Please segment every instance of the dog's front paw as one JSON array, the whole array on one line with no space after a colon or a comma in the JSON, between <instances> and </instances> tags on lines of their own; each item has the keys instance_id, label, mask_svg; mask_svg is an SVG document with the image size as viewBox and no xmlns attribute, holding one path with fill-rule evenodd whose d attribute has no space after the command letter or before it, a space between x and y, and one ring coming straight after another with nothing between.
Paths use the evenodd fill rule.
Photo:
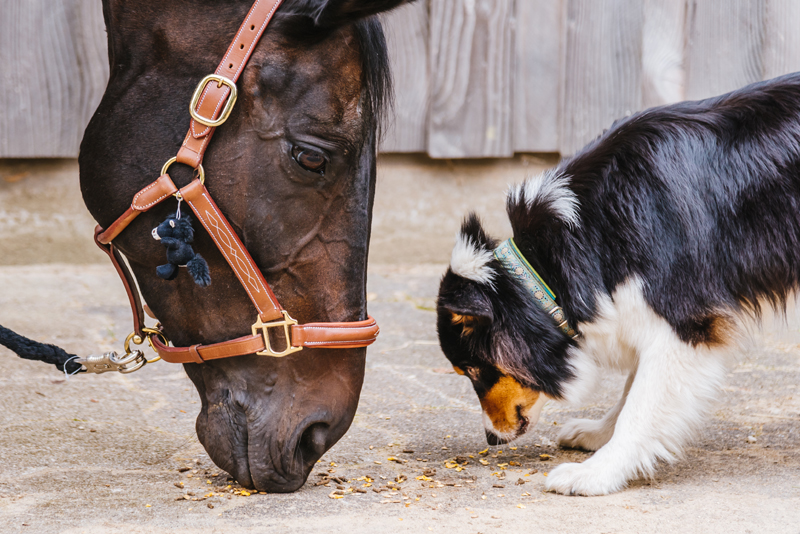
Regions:
<instances>
[{"instance_id":1,"label":"dog's front paw","mask_svg":"<svg viewBox=\"0 0 800 534\"><path fill-rule=\"evenodd\" d=\"M573 419L565 423L560 431L557 439L559 445L563 447L581 449L589 451L596 451L607 443L612 436L614 428L613 425L605 425L603 420Z\"/></svg>"},{"instance_id":2,"label":"dog's front paw","mask_svg":"<svg viewBox=\"0 0 800 534\"><path fill-rule=\"evenodd\" d=\"M589 496L604 495L616 492L624 488L627 482L625 476L619 471L601 464L593 464L590 459L583 463L567 463L559 465L548 474L545 489L567 495L580 495Z\"/></svg>"}]
</instances>

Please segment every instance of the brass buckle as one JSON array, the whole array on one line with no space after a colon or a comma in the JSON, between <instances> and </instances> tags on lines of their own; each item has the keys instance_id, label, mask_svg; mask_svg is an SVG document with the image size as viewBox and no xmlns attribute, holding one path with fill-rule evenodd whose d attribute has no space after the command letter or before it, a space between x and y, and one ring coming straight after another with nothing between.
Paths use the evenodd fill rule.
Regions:
<instances>
[{"instance_id":1,"label":"brass buckle","mask_svg":"<svg viewBox=\"0 0 800 534\"><path fill-rule=\"evenodd\" d=\"M302 350L303 346L297 347L292 346L290 327L299 323L288 315L285 310L282 310L283 320L278 320L266 323L261 322L260 315L252 326L252 335L256 336L259 329L263 337L266 350L257 352L256 355L278 357L283 357ZM286 348L280 352L275 351L272 347L269 338L269 328L283 327L286 343Z\"/></svg>"},{"instance_id":2,"label":"brass buckle","mask_svg":"<svg viewBox=\"0 0 800 534\"><path fill-rule=\"evenodd\" d=\"M228 118L232 111L237 98L237 88L234 81L214 73L203 78L196 88L191 100L190 109L190 114L194 120L208 127L217 127L223 124ZM196 110L197 105L206 86L210 81L216 81L219 88L225 85L229 87L231 91L224 108L219 118L215 120L210 118L202 117Z\"/></svg>"}]
</instances>

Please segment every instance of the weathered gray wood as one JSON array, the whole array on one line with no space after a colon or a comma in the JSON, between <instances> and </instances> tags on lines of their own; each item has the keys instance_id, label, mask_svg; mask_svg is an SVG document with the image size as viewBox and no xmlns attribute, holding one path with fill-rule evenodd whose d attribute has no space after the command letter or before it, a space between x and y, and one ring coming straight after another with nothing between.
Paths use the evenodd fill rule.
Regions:
<instances>
[{"instance_id":1,"label":"weathered gray wood","mask_svg":"<svg viewBox=\"0 0 800 534\"><path fill-rule=\"evenodd\" d=\"M643 5L640 0L566 0L566 8L561 111L561 128L560 151L563 155L571 154L597 136L615 120L642 108L642 51Z\"/></svg>"},{"instance_id":2,"label":"weathered gray wood","mask_svg":"<svg viewBox=\"0 0 800 534\"><path fill-rule=\"evenodd\" d=\"M724 93L761 79L763 70L762 53L764 38L764 0L727 0L718 2L698 1L690 2L687 15L686 82L686 97L690 99L700 99Z\"/></svg>"},{"instance_id":3,"label":"weathered gray wood","mask_svg":"<svg viewBox=\"0 0 800 534\"><path fill-rule=\"evenodd\" d=\"M800 0L766 0L765 12L762 78L767 79L787 73L800 71Z\"/></svg>"},{"instance_id":4,"label":"weathered gray wood","mask_svg":"<svg viewBox=\"0 0 800 534\"><path fill-rule=\"evenodd\" d=\"M517 152L559 151L568 156L603 131L612 121L644 107L719 94L750 83L800 69L800 0L421 0L384 17L396 87L396 114L385 130L382 152L426 152L435 157L502 157ZM100 0L0 0L0 83L5 89L0 96L4 116L0 122L0 157L75 157L84 127L101 97L107 78L106 44Z\"/></svg>"},{"instance_id":5,"label":"weathered gray wood","mask_svg":"<svg viewBox=\"0 0 800 534\"><path fill-rule=\"evenodd\" d=\"M685 99L684 43L685 37L686 0L644 0L644 19L642 53L643 85L642 104L644 108L677 102Z\"/></svg>"},{"instance_id":6,"label":"weathered gray wood","mask_svg":"<svg viewBox=\"0 0 800 534\"><path fill-rule=\"evenodd\" d=\"M561 77L560 72L560 56L562 21L562 2L550 0L518 0L515 6L514 27L515 41L514 87L512 118L513 122L513 146L515 152L557 152L559 148L559 101Z\"/></svg>"},{"instance_id":7,"label":"weathered gray wood","mask_svg":"<svg viewBox=\"0 0 800 534\"><path fill-rule=\"evenodd\" d=\"M5 89L0 95L0 107L6 115L0 123L0 157L76 157L84 128L101 97L108 74L101 3L95 0L0 0L0 66L0 83Z\"/></svg>"},{"instance_id":8,"label":"weathered gray wood","mask_svg":"<svg viewBox=\"0 0 800 534\"><path fill-rule=\"evenodd\" d=\"M429 52L431 75L431 103L428 127L428 153L435 158L488 157L509 156L513 153L511 141L511 116L513 36L512 17L513 0L435 0L430 3L430 29Z\"/></svg>"},{"instance_id":9,"label":"weathered gray wood","mask_svg":"<svg viewBox=\"0 0 800 534\"><path fill-rule=\"evenodd\" d=\"M382 21L386 35L395 88L395 112L386 125L380 149L384 152L423 152L427 150L428 84L428 2L421 0L413 4L406 5L382 17Z\"/></svg>"}]
</instances>

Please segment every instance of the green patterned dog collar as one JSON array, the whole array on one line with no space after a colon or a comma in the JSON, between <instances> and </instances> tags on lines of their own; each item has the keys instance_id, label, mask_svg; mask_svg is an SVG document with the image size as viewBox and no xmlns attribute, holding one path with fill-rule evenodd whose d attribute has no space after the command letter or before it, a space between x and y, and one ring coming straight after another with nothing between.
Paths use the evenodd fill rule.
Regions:
<instances>
[{"instance_id":1,"label":"green patterned dog collar","mask_svg":"<svg viewBox=\"0 0 800 534\"><path fill-rule=\"evenodd\" d=\"M557 324L559 329L574 340L580 335L567 323L563 309L556 302L556 296L524 257L517 247L512 237L499 245L493 252L494 256L508 272L516 279L530 292L538 306L550 315Z\"/></svg>"}]
</instances>

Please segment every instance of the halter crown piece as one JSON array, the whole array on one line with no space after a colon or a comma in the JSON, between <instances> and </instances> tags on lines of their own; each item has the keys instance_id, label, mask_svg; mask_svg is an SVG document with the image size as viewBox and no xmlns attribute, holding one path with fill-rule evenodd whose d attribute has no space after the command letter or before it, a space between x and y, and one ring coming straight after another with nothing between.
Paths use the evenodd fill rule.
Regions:
<instances>
[{"instance_id":1,"label":"halter crown piece","mask_svg":"<svg viewBox=\"0 0 800 534\"><path fill-rule=\"evenodd\" d=\"M573 339L577 339L580 335L568 324L563 309L556 302L556 296L519 250L513 239L510 238L499 245L493 252L494 256L508 273L514 278L532 295L537 306L549 314L562 332Z\"/></svg>"},{"instance_id":2,"label":"halter crown piece","mask_svg":"<svg viewBox=\"0 0 800 534\"><path fill-rule=\"evenodd\" d=\"M202 363L209 360L252 354L282 358L306 347L339 349L365 347L374 342L380 330L372 316L363 321L298 324L281 305L242 242L206 188L202 159L214 130L226 121L236 100L236 83L256 45L282 0L256 0L215 72L203 78L198 85L190 105L191 125L177 155L166 162L159 178L138 192L126 212L105 229L96 227L94 240L110 258L121 277L133 309L134 329L125 342L125 355L120 359L113 353L98 363L80 361L95 373L114 369L129 373L154 360L146 360L139 350L131 351L130 342L140 345L147 341L163 360L174 363ZM160 325L152 328L144 326L144 312L134 280L121 255L112 242L138 215L172 197L187 204L209 234L249 296L257 313L250 335L214 344L185 347L171 347ZM176 186L168 174L169 166L176 162L196 169L196 179L181 189Z\"/></svg>"}]
</instances>

